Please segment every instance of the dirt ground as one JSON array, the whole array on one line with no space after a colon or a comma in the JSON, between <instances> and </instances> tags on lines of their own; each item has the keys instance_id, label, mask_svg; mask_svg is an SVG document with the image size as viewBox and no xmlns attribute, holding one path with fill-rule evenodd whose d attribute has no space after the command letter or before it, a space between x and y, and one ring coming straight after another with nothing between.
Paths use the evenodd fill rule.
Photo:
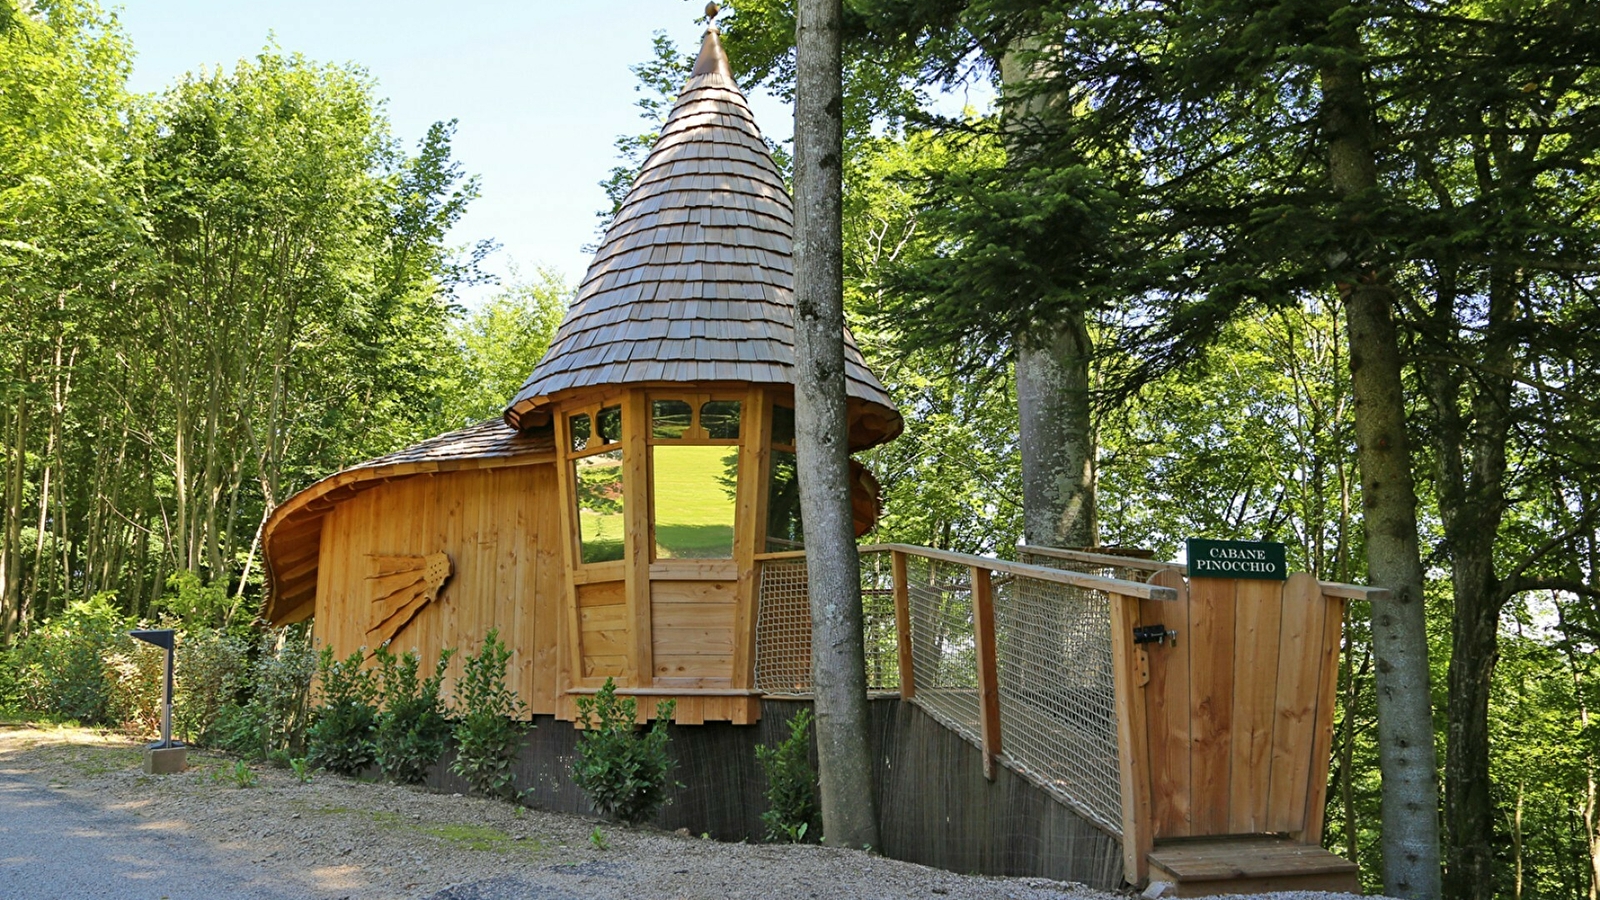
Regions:
<instances>
[{"instance_id":1,"label":"dirt ground","mask_svg":"<svg viewBox=\"0 0 1600 900\"><path fill-rule=\"evenodd\" d=\"M811 846L728 844L680 833L628 829L577 816L542 812L472 796L433 794L420 789L364 782L319 773L303 784L291 772L257 765L246 776L254 785L240 788L234 758L191 750L188 771L167 777L142 775L140 745L119 735L78 728L0 725L0 774L128 818L204 846L217 866L237 868L241 883L269 883L289 896L461 900L597 898L752 898L913 897L1113 900L1114 895L1041 879L1002 879L965 876L857 852Z\"/></svg>"}]
</instances>

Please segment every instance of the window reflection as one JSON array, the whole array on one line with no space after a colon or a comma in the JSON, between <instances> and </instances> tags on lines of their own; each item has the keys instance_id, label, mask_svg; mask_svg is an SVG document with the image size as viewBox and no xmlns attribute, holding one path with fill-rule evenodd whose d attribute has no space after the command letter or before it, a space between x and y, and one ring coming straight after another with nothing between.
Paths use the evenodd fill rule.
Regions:
<instances>
[{"instance_id":1,"label":"window reflection","mask_svg":"<svg viewBox=\"0 0 1600 900\"><path fill-rule=\"evenodd\" d=\"M655 545L655 558L727 559L733 556L734 530L738 468L738 448L726 446L656 445L651 448Z\"/></svg>"},{"instance_id":2,"label":"window reflection","mask_svg":"<svg viewBox=\"0 0 1600 900\"><path fill-rule=\"evenodd\" d=\"M624 554L623 480L622 453L620 449L600 453L578 459L572 463L577 496L581 559L582 563L596 563L622 559Z\"/></svg>"},{"instance_id":3,"label":"window reflection","mask_svg":"<svg viewBox=\"0 0 1600 900\"><path fill-rule=\"evenodd\" d=\"M582 452L587 446L591 432L591 422L588 414L578 414L569 416L568 423L573 452Z\"/></svg>"},{"instance_id":4,"label":"window reflection","mask_svg":"<svg viewBox=\"0 0 1600 900\"><path fill-rule=\"evenodd\" d=\"M700 423L710 439L738 440L740 434L741 402L736 400L714 400L702 404L700 412Z\"/></svg>"},{"instance_id":5,"label":"window reflection","mask_svg":"<svg viewBox=\"0 0 1600 900\"><path fill-rule=\"evenodd\" d=\"M612 444L620 442L622 428L620 406L611 406L600 409L596 420L597 430L604 444Z\"/></svg>"},{"instance_id":6,"label":"window reflection","mask_svg":"<svg viewBox=\"0 0 1600 900\"><path fill-rule=\"evenodd\" d=\"M690 427L693 409L688 402L680 400L655 400L652 404L652 434L657 439L682 439Z\"/></svg>"},{"instance_id":7,"label":"window reflection","mask_svg":"<svg viewBox=\"0 0 1600 900\"><path fill-rule=\"evenodd\" d=\"M765 546L765 552L775 552L804 549L804 540L795 452L774 449L771 454L768 490L768 517Z\"/></svg>"},{"instance_id":8,"label":"window reflection","mask_svg":"<svg viewBox=\"0 0 1600 900\"><path fill-rule=\"evenodd\" d=\"M793 408L779 405L775 405L773 409L772 436L772 444L792 447L795 442L795 416Z\"/></svg>"}]
</instances>

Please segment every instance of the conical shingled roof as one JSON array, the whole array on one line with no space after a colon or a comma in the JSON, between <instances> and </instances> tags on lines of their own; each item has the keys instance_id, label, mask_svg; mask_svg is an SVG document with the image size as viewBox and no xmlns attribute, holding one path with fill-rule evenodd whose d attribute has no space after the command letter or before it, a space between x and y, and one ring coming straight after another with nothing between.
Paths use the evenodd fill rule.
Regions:
<instances>
[{"instance_id":1,"label":"conical shingled roof","mask_svg":"<svg viewBox=\"0 0 1600 900\"><path fill-rule=\"evenodd\" d=\"M548 351L505 411L506 422L513 427L560 392L596 386L672 382L735 382L792 385L794 380L793 205L745 99L734 81L714 25L706 34L691 77L669 115L661 135L607 233ZM845 330L847 392L855 409L865 404L882 425L858 443L866 447L898 435L903 423L881 383L865 364L850 334Z\"/></svg>"}]
</instances>

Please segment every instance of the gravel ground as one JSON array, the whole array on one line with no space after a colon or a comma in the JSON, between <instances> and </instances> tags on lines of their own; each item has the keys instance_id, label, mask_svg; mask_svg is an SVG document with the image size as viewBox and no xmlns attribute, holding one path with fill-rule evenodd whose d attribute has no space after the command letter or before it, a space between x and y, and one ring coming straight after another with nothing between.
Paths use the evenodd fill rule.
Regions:
<instances>
[{"instance_id":1,"label":"gravel ground","mask_svg":"<svg viewBox=\"0 0 1600 900\"><path fill-rule=\"evenodd\" d=\"M236 787L233 759L191 750L189 772L159 778L140 773L140 746L123 738L83 729L0 725L0 856L0 888L6 897L113 897L412 898L443 900L558 900L630 898L948 898L954 900L1118 900L1119 896L1060 881L965 876L857 852L809 846L730 844L648 829L630 830L577 816L528 810L500 802L320 775L304 785L286 771L258 767L255 787ZM166 893L150 891L157 871L171 873ZM101 879L95 891L82 886Z\"/></svg>"}]
</instances>

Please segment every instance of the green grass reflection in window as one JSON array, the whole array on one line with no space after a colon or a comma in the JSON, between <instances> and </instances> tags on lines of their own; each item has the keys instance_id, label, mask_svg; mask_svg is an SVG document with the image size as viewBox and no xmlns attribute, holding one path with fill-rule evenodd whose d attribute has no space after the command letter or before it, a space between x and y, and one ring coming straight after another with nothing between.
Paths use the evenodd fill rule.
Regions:
<instances>
[{"instance_id":1,"label":"green grass reflection in window","mask_svg":"<svg viewBox=\"0 0 1600 900\"><path fill-rule=\"evenodd\" d=\"M620 560L624 555L624 506L622 453L620 449L581 458L573 462L578 508L581 560L584 564Z\"/></svg>"},{"instance_id":2,"label":"green grass reflection in window","mask_svg":"<svg viewBox=\"0 0 1600 900\"><path fill-rule=\"evenodd\" d=\"M654 445L651 449L656 558L724 559L732 557L733 551L738 465L738 447L729 446Z\"/></svg>"}]
</instances>

